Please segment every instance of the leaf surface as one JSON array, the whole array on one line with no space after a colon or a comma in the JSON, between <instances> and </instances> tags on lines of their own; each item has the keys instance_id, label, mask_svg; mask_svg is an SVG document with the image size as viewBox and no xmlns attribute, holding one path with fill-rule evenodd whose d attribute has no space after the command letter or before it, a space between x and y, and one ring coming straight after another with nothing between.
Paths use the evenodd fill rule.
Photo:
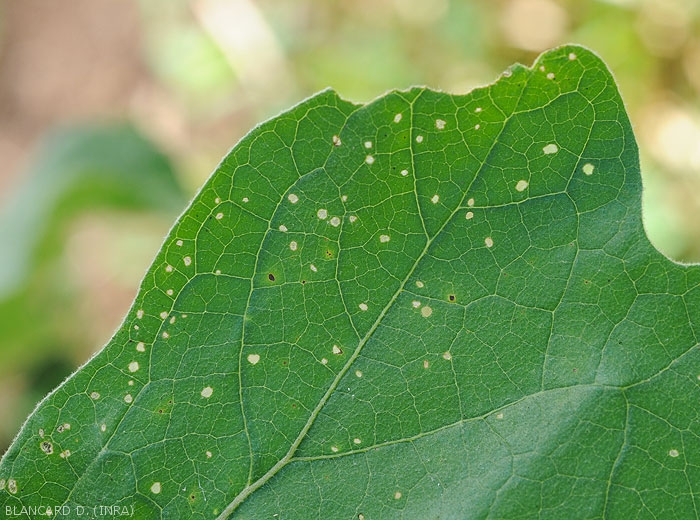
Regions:
<instances>
[{"instance_id":1,"label":"leaf surface","mask_svg":"<svg viewBox=\"0 0 700 520\"><path fill-rule=\"evenodd\" d=\"M252 131L233 149L176 224L149 271L133 307L111 343L38 406L0 464L0 507L63 503L72 508L106 504L133 507L134 518L346 519L409 518L697 518L700 488L699 383L700 270L671 262L650 245L642 228L638 155L631 127L612 76L601 61L588 50L570 45L543 54L530 69L516 64L494 84L458 97L421 88L389 93L366 106L344 102L332 91L322 92Z\"/></svg>"}]
</instances>

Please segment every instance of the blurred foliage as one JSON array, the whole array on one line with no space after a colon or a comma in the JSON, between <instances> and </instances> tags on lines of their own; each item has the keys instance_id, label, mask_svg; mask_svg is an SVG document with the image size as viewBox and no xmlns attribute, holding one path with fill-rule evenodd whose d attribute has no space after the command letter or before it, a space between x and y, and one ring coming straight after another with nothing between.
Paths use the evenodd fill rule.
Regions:
<instances>
[{"instance_id":1,"label":"blurred foliage","mask_svg":"<svg viewBox=\"0 0 700 520\"><path fill-rule=\"evenodd\" d=\"M619 82L641 148L645 193L645 223L651 239L665 254L682 261L700 261L700 4L695 0L330 0L66 0L57 5L40 0L0 3L0 155L5 170L0 170L0 226L5 262L0 264L0 288L14 284L16 290L0 299L0 348L5 360L0 371L0 451L5 447L34 402L107 340L127 309L141 277L173 219L231 145L262 120L329 85L352 101L368 101L388 90L417 84L458 93L492 81L514 60L529 65L541 50L570 41L588 46L605 58ZM127 154L128 142L149 148L152 140L170 159L155 152ZM92 178L91 189L72 190L66 187L79 176ZM73 130L50 130L76 120L102 121ZM128 120L138 131L103 121ZM10 271L8 260L20 261L19 270ZM168 161L177 165L177 178ZM79 159L81 147L89 150Z\"/></svg>"}]
</instances>

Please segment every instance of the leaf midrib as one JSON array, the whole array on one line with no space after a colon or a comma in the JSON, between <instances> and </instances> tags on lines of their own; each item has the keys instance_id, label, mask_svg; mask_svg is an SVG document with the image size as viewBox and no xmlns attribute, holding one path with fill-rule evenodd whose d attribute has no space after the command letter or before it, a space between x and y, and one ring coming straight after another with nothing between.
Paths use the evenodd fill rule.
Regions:
<instances>
[{"instance_id":1,"label":"leaf midrib","mask_svg":"<svg viewBox=\"0 0 700 520\"><path fill-rule=\"evenodd\" d=\"M422 252L418 256L412 267L405 276L403 281L387 304L382 310L368 331L362 339L344 366L338 373L321 399L310 415L306 423L285 455L278 462L256 481L244 488L215 520L225 520L254 492L266 483L290 462L299 446L314 423L320 412L332 395L342 379L353 364L398 297L435 240L439 237L446 226L462 208L469 191L482 172L512 117L516 114L524 93L528 88L533 68L528 68L528 79L524 82L517 101L512 112L504 118L503 125L497 136L493 140L492 144L471 181L464 190L461 200L435 233L432 238L428 237ZM411 103L411 134L413 131L413 106L428 89L423 89ZM412 164L415 156L413 141L410 141ZM414 188L417 198L417 189ZM415 180L415 168L413 174Z\"/></svg>"}]
</instances>

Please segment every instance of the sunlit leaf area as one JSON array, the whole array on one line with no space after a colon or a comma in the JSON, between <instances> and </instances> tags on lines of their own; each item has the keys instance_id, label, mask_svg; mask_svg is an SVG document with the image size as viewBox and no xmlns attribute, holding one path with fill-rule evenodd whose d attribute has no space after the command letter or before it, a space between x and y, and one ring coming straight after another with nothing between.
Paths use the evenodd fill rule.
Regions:
<instances>
[{"instance_id":1,"label":"sunlit leaf area","mask_svg":"<svg viewBox=\"0 0 700 520\"><path fill-rule=\"evenodd\" d=\"M89 358L112 336L131 306L139 284L174 221L230 148L256 125L330 85L344 100L366 103L390 90L420 85L460 95L493 81L515 61L530 66L542 50L570 42L586 45L601 56L615 76L639 145L644 187L644 225L654 245L675 260L700 261L700 5L694 0L452 0L362 0L356 1L254 0L67 0L60 2L24 0L0 3L0 345L0 452L4 451L37 401Z\"/></svg>"}]
</instances>

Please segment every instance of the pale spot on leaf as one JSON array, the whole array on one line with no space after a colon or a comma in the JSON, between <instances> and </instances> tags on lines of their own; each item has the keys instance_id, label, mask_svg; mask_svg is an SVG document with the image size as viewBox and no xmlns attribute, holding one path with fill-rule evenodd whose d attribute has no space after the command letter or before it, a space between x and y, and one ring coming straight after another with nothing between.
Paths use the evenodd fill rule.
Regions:
<instances>
[{"instance_id":1,"label":"pale spot on leaf","mask_svg":"<svg viewBox=\"0 0 700 520\"><path fill-rule=\"evenodd\" d=\"M557 145L553 143L550 143L543 147L543 150L544 154L552 154L557 153L559 149Z\"/></svg>"},{"instance_id":2,"label":"pale spot on leaf","mask_svg":"<svg viewBox=\"0 0 700 520\"><path fill-rule=\"evenodd\" d=\"M91 399L96 400L100 398L100 394L97 392L92 392L90 395Z\"/></svg>"},{"instance_id":3,"label":"pale spot on leaf","mask_svg":"<svg viewBox=\"0 0 700 520\"><path fill-rule=\"evenodd\" d=\"M479 130L480 128L480 124L476 124L474 127L475 130Z\"/></svg>"},{"instance_id":4,"label":"pale spot on leaf","mask_svg":"<svg viewBox=\"0 0 700 520\"><path fill-rule=\"evenodd\" d=\"M136 346L136 350L140 352L145 352L145 344L142 342L138 342Z\"/></svg>"},{"instance_id":5,"label":"pale spot on leaf","mask_svg":"<svg viewBox=\"0 0 700 520\"><path fill-rule=\"evenodd\" d=\"M475 203L475 202L474 198L470 198L469 200L468 198L467 204L469 207L473 207Z\"/></svg>"},{"instance_id":6,"label":"pale spot on leaf","mask_svg":"<svg viewBox=\"0 0 700 520\"><path fill-rule=\"evenodd\" d=\"M523 192L528 187L529 183L525 180L521 180L517 182L515 189L520 192Z\"/></svg>"},{"instance_id":7,"label":"pale spot on leaf","mask_svg":"<svg viewBox=\"0 0 700 520\"><path fill-rule=\"evenodd\" d=\"M398 123L400 122L402 118L402 114L401 113L397 113L394 117L393 121L396 123Z\"/></svg>"},{"instance_id":8,"label":"pale spot on leaf","mask_svg":"<svg viewBox=\"0 0 700 520\"><path fill-rule=\"evenodd\" d=\"M400 491L396 491L394 495L394 499L397 500L401 499L402 497L402 493Z\"/></svg>"},{"instance_id":9,"label":"pale spot on leaf","mask_svg":"<svg viewBox=\"0 0 700 520\"><path fill-rule=\"evenodd\" d=\"M213 456L211 451L206 451L206 453L205 454L207 458L212 458L212 456Z\"/></svg>"},{"instance_id":10,"label":"pale spot on leaf","mask_svg":"<svg viewBox=\"0 0 700 520\"><path fill-rule=\"evenodd\" d=\"M416 281L416 285L418 288L422 288L424 287L424 283L421 281Z\"/></svg>"},{"instance_id":11,"label":"pale spot on leaf","mask_svg":"<svg viewBox=\"0 0 700 520\"><path fill-rule=\"evenodd\" d=\"M494 244L493 239L490 237L486 237L484 241L487 248L491 248Z\"/></svg>"},{"instance_id":12,"label":"pale spot on leaf","mask_svg":"<svg viewBox=\"0 0 700 520\"><path fill-rule=\"evenodd\" d=\"M136 314L138 319L139 319L143 318L144 314L144 310L143 309L139 309Z\"/></svg>"},{"instance_id":13,"label":"pale spot on leaf","mask_svg":"<svg viewBox=\"0 0 700 520\"><path fill-rule=\"evenodd\" d=\"M349 220L352 224L353 223L357 220L357 217L354 215L350 215L352 216L349 216Z\"/></svg>"},{"instance_id":14,"label":"pale spot on leaf","mask_svg":"<svg viewBox=\"0 0 700 520\"><path fill-rule=\"evenodd\" d=\"M133 402L133 398L131 394L126 394L124 397L124 401L128 404L132 403Z\"/></svg>"},{"instance_id":15,"label":"pale spot on leaf","mask_svg":"<svg viewBox=\"0 0 700 520\"><path fill-rule=\"evenodd\" d=\"M368 149L372 148L372 143L371 141L367 141L364 143L364 147L367 149Z\"/></svg>"},{"instance_id":16,"label":"pale spot on leaf","mask_svg":"<svg viewBox=\"0 0 700 520\"><path fill-rule=\"evenodd\" d=\"M356 438L354 439L353 440L354 444L358 445L361 444L361 439L357 438Z\"/></svg>"},{"instance_id":17,"label":"pale spot on leaf","mask_svg":"<svg viewBox=\"0 0 700 520\"><path fill-rule=\"evenodd\" d=\"M335 446L331 446L331 451L334 453L336 453L340 450Z\"/></svg>"},{"instance_id":18,"label":"pale spot on leaf","mask_svg":"<svg viewBox=\"0 0 700 520\"><path fill-rule=\"evenodd\" d=\"M568 55L569 60L573 60L572 61L576 59L577 57L577 55L573 52Z\"/></svg>"},{"instance_id":19,"label":"pale spot on leaf","mask_svg":"<svg viewBox=\"0 0 700 520\"><path fill-rule=\"evenodd\" d=\"M332 140L333 143L335 147L341 146L342 143L340 137L337 135L333 135Z\"/></svg>"},{"instance_id":20,"label":"pale spot on leaf","mask_svg":"<svg viewBox=\"0 0 700 520\"><path fill-rule=\"evenodd\" d=\"M317 215L319 219L324 220L328 217L328 212L327 210L322 208L317 211Z\"/></svg>"},{"instance_id":21,"label":"pale spot on leaf","mask_svg":"<svg viewBox=\"0 0 700 520\"><path fill-rule=\"evenodd\" d=\"M359 308L363 311L367 311L368 309L368 308L367 304L363 303L361 303L360 305L359 303Z\"/></svg>"},{"instance_id":22,"label":"pale spot on leaf","mask_svg":"<svg viewBox=\"0 0 700 520\"><path fill-rule=\"evenodd\" d=\"M431 198L431 202L434 204L437 204L439 201L439 196L440 195L436 194Z\"/></svg>"},{"instance_id":23,"label":"pale spot on leaf","mask_svg":"<svg viewBox=\"0 0 700 520\"><path fill-rule=\"evenodd\" d=\"M216 214L215 217L217 220L221 220L223 218L224 214L221 212L220 212Z\"/></svg>"},{"instance_id":24,"label":"pale spot on leaf","mask_svg":"<svg viewBox=\"0 0 700 520\"><path fill-rule=\"evenodd\" d=\"M190 266L192 262L192 261L191 257L187 256L185 257L184 257L183 261L185 265L186 266Z\"/></svg>"},{"instance_id":25,"label":"pale spot on leaf","mask_svg":"<svg viewBox=\"0 0 700 520\"><path fill-rule=\"evenodd\" d=\"M482 108L480 107L476 107L475 109L475 113L478 113L482 111Z\"/></svg>"},{"instance_id":26,"label":"pale spot on leaf","mask_svg":"<svg viewBox=\"0 0 700 520\"><path fill-rule=\"evenodd\" d=\"M321 364L326 365L327 365L328 361L328 359L326 358L322 358L321 360Z\"/></svg>"},{"instance_id":27,"label":"pale spot on leaf","mask_svg":"<svg viewBox=\"0 0 700 520\"><path fill-rule=\"evenodd\" d=\"M139 369L139 363L136 361L132 361L128 366L128 370L133 373L138 371Z\"/></svg>"},{"instance_id":28,"label":"pale spot on leaf","mask_svg":"<svg viewBox=\"0 0 700 520\"><path fill-rule=\"evenodd\" d=\"M280 225L279 228L280 231L283 232L287 232L288 230L288 228L284 225Z\"/></svg>"},{"instance_id":29,"label":"pale spot on leaf","mask_svg":"<svg viewBox=\"0 0 700 520\"><path fill-rule=\"evenodd\" d=\"M310 267L311 271L316 272L317 272L317 267L313 264L311 264Z\"/></svg>"},{"instance_id":30,"label":"pale spot on leaf","mask_svg":"<svg viewBox=\"0 0 700 520\"><path fill-rule=\"evenodd\" d=\"M201 390L201 395L203 398L207 398L207 399L211 397L213 393L213 388L209 386L207 386Z\"/></svg>"},{"instance_id":31,"label":"pale spot on leaf","mask_svg":"<svg viewBox=\"0 0 700 520\"><path fill-rule=\"evenodd\" d=\"M589 163L587 163L583 165L582 170L585 175L589 175L589 176L593 174L595 168L593 164Z\"/></svg>"},{"instance_id":32,"label":"pale spot on leaf","mask_svg":"<svg viewBox=\"0 0 700 520\"><path fill-rule=\"evenodd\" d=\"M373 164L375 160L373 156L369 155L367 155L365 159L365 162L369 165Z\"/></svg>"},{"instance_id":33,"label":"pale spot on leaf","mask_svg":"<svg viewBox=\"0 0 700 520\"><path fill-rule=\"evenodd\" d=\"M674 449L671 449L668 454L669 454L670 457L675 458L679 456L679 454L678 450Z\"/></svg>"},{"instance_id":34,"label":"pale spot on leaf","mask_svg":"<svg viewBox=\"0 0 700 520\"><path fill-rule=\"evenodd\" d=\"M168 289L166 292L166 293L168 296L172 296L174 293L175 292L171 289Z\"/></svg>"},{"instance_id":35,"label":"pale spot on leaf","mask_svg":"<svg viewBox=\"0 0 700 520\"><path fill-rule=\"evenodd\" d=\"M388 235L382 234L384 235L380 235L379 239L381 243L386 243L390 241L390 236Z\"/></svg>"},{"instance_id":36,"label":"pale spot on leaf","mask_svg":"<svg viewBox=\"0 0 700 520\"><path fill-rule=\"evenodd\" d=\"M450 352L448 351L447 351L442 355L443 359L448 360L448 361L452 359L452 356Z\"/></svg>"},{"instance_id":37,"label":"pale spot on leaf","mask_svg":"<svg viewBox=\"0 0 700 520\"><path fill-rule=\"evenodd\" d=\"M102 424L100 427L100 429L102 432L106 432L106 424Z\"/></svg>"},{"instance_id":38,"label":"pale spot on leaf","mask_svg":"<svg viewBox=\"0 0 700 520\"><path fill-rule=\"evenodd\" d=\"M423 137L422 135L417 135L415 139L417 143L422 143L424 138Z\"/></svg>"},{"instance_id":39,"label":"pale spot on leaf","mask_svg":"<svg viewBox=\"0 0 700 520\"><path fill-rule=\"evenodd\" d=\"M555 77L554 73L550 72L545 76L550 80L553 80Z\"/></svg>"},{"instance_id":40,"label":"pale spot on leaf","mask_svg":"<svg viewBox=\"0 0 700 520\"><path fill-rule=\"evenodd\" d=\"M474 216L473 212L469 211L468 211L465 216L465 217L467 220L471 220Z\"/></svg>"},{"instance_id":41,"label":"pale spot on leaf","mask_svg":"<svg viewBox=\"0 0 700 520\"><path fill-rule=\"evenodd\" d=\"M421 315L426 318L431 316L433 311L432 312L432 308L426 305L421 308Z\"/></svg>"},{"instance_id":42,"label":"pale spot on leaf","mask_svg":"<svg viewBox=\"0 0 700 520\"><path fill-rule=\"evenodd\" d=\"M180 247L183 245L183 240L177 240L176 243L177 246Z\"/></svg>"},{"instance_id":43,"label":"pale spot on leaf","mask_svg":"<svg viewBox=\"0 0 700 520\"><path fill-rule=\"evenodd\" d=\"M10 494L16 494L18 489L16 481L13 479L9 479L7 482L7 488Z\"/></svg>"},{"instance_id":44,"label":"pale spot on leaf","mask_svg":"<svg viewBox=\"0 0 700 520\"><path fill-rule=\"evenodd\" d=\"M412 301L412 306L415 308L419 308L421 306L421 302L416 300Z\"/></svg>"},{"instance_id":45,"label":"pale spot on leaf","mask_svg":"<svg viewBox=\"0 0 700 520\"><path fill-rule=\"evenodd\" d=\"M340 225L341 221L339 217L335 216L330 219L330 223L333 227L337 227Z\"/></svg>"},{"instance_id":46,"label":"pale spot on leaf","mask_svg":"<svg viewBox=\"0 0 700 520\"><path fill-rule=\"evenodd\" d=\"M154 482L150 488L150 491L154 494L160 494L162 489L161 483L159 482Z\"/></svg>"},{"instance_id":47,"label":"pale spot on leaf","mask_svg":"<svg viewBox=\"0 0 700 520\"><path fill-rule=\"evenodd\" d=\"M363 374L360 370L356 370L355 373L356 377L361 378L362 378Z\"/></svg>"},{"instance_id":48,"label":"pale spot on leaf","mask_svg":"<svg viewBox=\"0 0 700 520\"><path fill-rule=\"evenodd\" d=\"M249 198L248 197L244 197L242 200L243 203L247 203L249 202Z\"/></svg>"},{"instance_id":49,"label":"pale spot on leaf","mask_svg":"<svg viewBox=\"0 0 700 520\"><path fill-rule=\"evenodd\" d=\"M168 315L168 312L164 311L159 314L161 319L166 319Z\"/></svg>"},{"instance_id":50,"label":"pale spot on leaf","mask_svg":"<svg viewBox=\"0 0 700 520\"><path fill-rule=\"evenodd\" d=\"M172 272L173 270L173 266L169 265L168 264L165 268L166 272Z\"/></svg>"},{"instance_id":51,"label":"pale spot on leaf","mask_svg":"<svg viewBox=\"0 0 700 520\"><path fill-rule=\"evenodd\" d=\"M401 170L400 174L403 176L408 176L408 170L404 169L405 170Z\"/></svg>"},{"instance_id":52,"label":"pale spot on leaf","mask_svg":"<svg viewBox=\"0 0 700 520\"><path fill-rule=\"evenodd\" d=\"M444 129L446 125L446 121L445 121L441 119L437 119L435 122L435 124L436 128L440 130Z\"/></svg>"},{"instance_id":53,"label":"pale spot on leaf","mask_svg":"<svg viewBox=\"0 0 700 520\"><path fill-rule=\"evenodd\" d=\"M342 354L342 350L336 345L333 345L332 350L333 354L338 355Z\"/></svg>"},{"instance_id":54,"label":"pale spot on leaf","mask_svg":"<svg viewBox=\"0 0 700 520\"><path fill-rule=\"evenodd\" d=\"M299 201L299 197L295 194L294 193L290 193L288 196L288 200L293 204L295 204Z\"/></svg>"},{"instance_id":55,"label":"pale spot on leaf","mask_svg":"<svg viewBox=\"0 0 700 520\"><path fill-rule=\"evenodd\" d=\"M298 247L298 245L296 241L291 241L289 245L290 250L292 251L296 251Z\"/></svg>"},{"instance_id":56,"label":"pale spot on leaf","mask_svg":"<svg viewBox=\"0 0 700 520\"><path fill-rule=\"evenodd\" d=\"M430 365L430 364L428 360L424 360L423 363L423 365L424 369L428 369Z\"/></svg>"},{"instance_id":57,"label":"pale spot on leaf","mask_svg":"<svg viewBox=\"0 0 700 520\"><path fill-rule=\"evenodd\" d=\"M260 355L258 354L250 354L247 356L247 360L250 364L255 365L260 361Z\"/></svg>"},{"instance_id":58,"label":"pale spot on leaf","mask_svg":"<svg viewBox=\"0 0 700 520\"><path fill-rule=\"evenodd\" d=\"M165 330L162 334L162 336L164 339L168 339L170 336L170 334L166 331Z\"/></svg>"}]
</instances>

